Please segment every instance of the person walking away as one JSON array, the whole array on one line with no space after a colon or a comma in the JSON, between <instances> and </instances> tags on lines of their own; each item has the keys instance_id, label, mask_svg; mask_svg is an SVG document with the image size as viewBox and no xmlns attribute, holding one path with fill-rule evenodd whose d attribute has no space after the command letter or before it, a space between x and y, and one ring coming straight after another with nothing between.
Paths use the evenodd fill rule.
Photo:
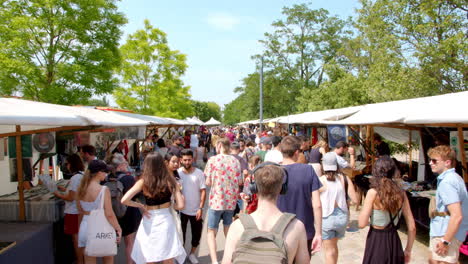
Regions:
<instances>
[{"instance_id":1,"label":"person walking away","mask_svg":"<svg viewBox=\"0 0 468 264\"><path fill-rule=\"evenodd\" d=\"M175 258L179 264L184 262L186 255L182 242L177 234L176 224L170 211L171 203L171 196L175 196L175 209L180 210L184 209L185 203L178 184L165 164L162 156L158 152L148 154L144 162L143 173L141 177L130 190L126 193L122 199L122 203L128 206L139 208L143 211L143 218L139 226L131 256L136 263L146 263L161 262L165 264L173 263ZM142 191L145 198L145 204L133 201L132 198Z\"/></svg>"},{"instance_id":2,"label":"person walking away","mask_svg":"<svg viewBox=\"0 0 468 264\"><path fill-rule=\"evenodd\" d=\"M357 200L353 184L346 176L338 171L337 159L335 153L326 153L323 157L323 165L324 175L319 178L323 186L320 189L320 197L322 205L322 236L325 259L325 264L334 264L338 263L338 239L344 238L349 215L349 211L347 203L347 195L353 202L357 202Z\"/></svg>"},{"instance_id":3,"label":"person walking away","mask_svg":"<svg viewBox=\"0 0 468 264\"><path fill-rule=\"evenodd\" d=\"M430 164L432 172L437 175L437 188L435 200L435 209L430 214L431 219L430 226L430 252L429 263L433 264L442 263L457 263L459 258L459 249L466 236L468 229L468 196L465 184L462 178L455 172L456 158L456 154L449 146L441 145L429 150L428 155L430 158Z\"/></svg>"},{"instance_id":4,"label":"person walking away","mask_svg":"<svg viewBox=\"0 0 468 264\"><path fill-rule=\"evenodd\" d=\"M371 187L366 196L363 207L360 213L358 221L359 228L364 228L370 223L369 233L367 237L364 255L363 264L388 264L409 263L411 256L411 252L416 233L415 223L406 194L392 178L398 175L398 170L393 160L388 156L383 156L375 162L372 173ZM397 232L402 213L405 219L408 235L407 243L404 251Z\"/></svg>"},{"instance_id":5,"label":"person walking away","mask_svg":"<svg viewBox=\"0 0 468 264\"><path fill-rule=\"evenodd\" d=\"M248 175L248 163L239 155L240 153L240 146L239 142L235 141L231 143L230 152L230 154L238 160L241 166L242 175L244 180ZM235 211L234 215L237 217L237 214L244 208L243 204L243 200L239 197ZM243 184L240 189L241 193L243 189Z\"/></svg>"},{"instance_id":6,"label":"person walking away","mask_svg":"<svg viewBox=\"0 0 468 264\"><path fill-rule=\"evenodd\" d=\"M310 258L308 253L306 231L303 223L297 219L291 214L281 212L276 205L279 194L287 189L282 182L287 181L284 169L277 165L265 165L266 163L258 166L255 170L255 182L258 192L258 209L253 213L249 215L241 214L240 219L234 221L227 235L223 259L222 264L239 263L288 263L309 264ZM280 241L284 242L283 247L279 247L273 242ZM265 237L273 237L270 239L265 239Z\"/></svg>"},{"instance_id":7,"label":"person walking away","mask_svg":"<svg viewBox=\"0 0 468 264\"><path fill-rule=\"evenodd\" d=\"M309 163L314 169L318 177L322 176L322 167L321 163L323 155L325 155L326 154L328 149L328 145L325 140L319 140L312 148L309 155Z\"/></svg>"},{"instance_id":8,"label":"person walking away","mask_svg":"<svg viewBox=\"0 0 468 264\"><path fill-rule=\"evenodd\" d=\"M260 143L260 147L261 149L254 154L257 155L261 157L262 163L265 159L265 157L267 153L272 147L272 141L270 137L262 137Z\"/></svg>"},{"instance_id":9,"label":"person walking away","mask_svg":"<svg viewBox=\"0 0 468 264\"><path fill-rule=\"evenodd\" d=\"M311 166L307 164L297 163L298 157L301 151L301 141L295 136L288 136L282 139L280 149L283 155L283 165L288 172L289 178L288 192L278 198L278 208L283 212L293 213L305 225L307 236L309 252L314 253L320 251L322 243L322 210L319 190L321 186L320 181Z\"/></svg>"},{"instance_id":10,"label":"person walking away","mask_svg":"<svg viewBox=\"0 0 468 264\"><path fill-rule=\"evenodd\" d=\"M87 235L88 227L96 223L88 223L88 218L91 211L99 208L101 204L101 199L104 199L104 207L105 215L107 220L117 232L117 243L119 243L122 235L122 230L112 209L111 198L110 192L108 188L100 184L100 182L104 181L110 170L109 166L105 162L98 160L91 160L88 165L88 168L81 180L77 195L77 205L78 209L83 216L79 229L78 240L78 247L82 248L86 247ZM103 256L103 264L109 264L114 263L114 256ZM84 258L86 264L91 263L96 263L96 257L92 257L85 254Z\"/></svg>"},{"instance_id":11,"label":"person walking away","mask_svg":"<svg viewBox=\"0 0 468 264\"><path fill-rule=\"evenodd\" d=\"M169 151L167 147L166 146L165 142L163 138L159 138L156 143L158 147L157 152L158 152L164 157L168 152Z\"/></svg>"},{"instance_id":12,"label":"person walking away","mask_svg":"<svg viewBox=\"0 0 468 264\"><path fill-rule=\"evenodd\" d=\"M125 245L126 263L131 264L136 263L131 259L131 254L134 244L137 229L141 221L142 216L140 212L141 211L134 207L127 207L124 216L118 219L119 224L122 228L122 236L124 239ZM128 164L123 155L118 154L114 154L112 161L112 164L115 169L115 176L118 181L122 183L123 187L123 196L133 187L135 183L135 179L128 170Z\"/></svg>"},{"instance_id":13,"label":"person walking away","mask_svg":"<svg viewBox=\"0 0 468 264\"><path fill-rule=\"evenodd\" d=\"M82 179L84 174L84 164L81 158L78 154L73 154L68 156L66 160L66 169L74 176L72 176L66 189L62 187L58 186L59 190L65 192L64 194L57 191L53 192L55 196L65 201L64 218L64 234L71 235L73 243L75 255L78 264L84 264L84 255L82 248L78 248L78 238L80 219L80 215L77 207L76 200L76 195Z\"/></svg>"},{"instance_id":14,"label":"person walking away","mask_svg":"<svg viewBox=\"0 0 468 264\"><path fill-rule=\"evenodd\" d=\"M182 168L178 168L178 172L183 184L182 193L186 201L185 207L180 213L184 244L185 246L185 240L188 222L190 221L192 236L191 234L192 239L191 243L192 247L188 258L191 263L195 264L199 263L195 254L198 246L199 246L203 227L203 221L202 217L206 195L205 174L199 169L192 166L193 158L193 152L189 149L184 149L181 153L181 160Z\"/></svg>"},{"instance_id":15,"label":"person walking away","mask_svg":"<svg viewBox=\"0 0 468 264\"><path fill-rule=\"evenodd\" d=\"M190 148L194 154L195 154L200 142L198 135L195 130L191 135L190 140ZM192 160L195 162L196 160L197 159Z\"/></svg>"},{"instance_id":16,"label":"person walking away","mask_svg":"<svg viewBox=\"0 0 468 264\"><path fill-rule=\"evenodd\" d=\"M207 150L204 143L201 140L196 150L196 165L199 169L204 170L206 162L207 162Z\"/></svg>"},{"instance_id":17,"label":"person walking away","mask_svg":"<svg viewBox=\"0 0 468 264\"><path fill-rule=\"evenodd\" d=\"M211 157L208 161L205 169L206 181L206 186L211 186L209 198L209 207L207 215L208 219L208 223L207 240L212 263L217 264L216 247L216 236L220 221L223 220L224 232L226 236L233 218L239 193L239 188L243 183L241 167L239 161L234 157L229 154L230 146L230 142L228 138L221 138L217 140L216 150L218 155Z\"/></svg>"},{"instance_id":18,"label":"person walking away","mask_svg":"<svg viewBox=\"0 0 468 264\"><path fill-rule=\"evenodd\" d=\"M258 201L257 194L251 192L250 187L250 183L254 180L252 172L255 167L261 163L261 160L259 156L255 155L250 158L249 163L249 173L245 179L244 180L244 184L243 191L240 195L242 200L243 200L244 208L243 213L251 214L252 213L257 209Z\"/></svg>"},{"instance_id":19,"label":"person walking away","mask_svg":"<svg viewBox=\"0 0 468 264\"><path fill-rule=\"evenodd\" d=\"M277 136L272 136L271 139L273 147L273 149L267 152L265 156L265 162L273 162L279 164L281 164L283 160L283 156L280 150L279 149L279 145L281 141L281 137Z\"/></svg>"}]
</instances>

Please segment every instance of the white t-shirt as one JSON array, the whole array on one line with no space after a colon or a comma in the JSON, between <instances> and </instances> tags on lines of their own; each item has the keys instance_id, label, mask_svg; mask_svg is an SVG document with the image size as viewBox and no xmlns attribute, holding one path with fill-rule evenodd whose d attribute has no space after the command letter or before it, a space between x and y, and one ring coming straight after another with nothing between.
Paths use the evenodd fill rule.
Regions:
<instances>
[{"instance_id":1,"label":"white t-shirt","mask_svg":"<svg viewBox=\"0 0 468 264\"><path fill-rule=\"evenodd\" d=\"M263 161L267 162L267 161L276 163L281 164L283 160L283 156L281 152L278 150L274 149L272 150L267 152L265 156L265 160Z\"/></svg>"},{"instance_id":2,"label":"white t-shirt","mask_svg":"<svg viewBox=\"0 0 468 264\"><path fill-rule=\"evenodd\" d=\"M193 148L197 148L199 144L199 142L197 134L192 134L190 140L190 147Z\"/></svg>"},{"instance_id":3,"label":"white t-shirt","mask_svg":"<svg viewBox=\"0 0 468 264\"><path fill-rule=\"evenodd\" d=\"M70 180L70 182L67 188L67 192L72 191L77 192L84 174L81 172L77 172ZM79 213L77 208L76 201L65 201L65 206L64 213L69 214L77 214Z\"/></svg>"},{"instance_id":4,"label":"white t-shirt","mask_svg":"<svg viewBox=\"0 0 468 264\"><path fill-rule=\"evenodd\" d=\"M204 172L197 168L193 169L195 170L190 174L185 174L183 168L179 168L178 171L180 177L182 181L182 193L185 198L185 208L181 212L186 215L195 216L200 205L200 195L201 189L206 189L205 181L205 177Z\"/></svg>"}]
</instances>

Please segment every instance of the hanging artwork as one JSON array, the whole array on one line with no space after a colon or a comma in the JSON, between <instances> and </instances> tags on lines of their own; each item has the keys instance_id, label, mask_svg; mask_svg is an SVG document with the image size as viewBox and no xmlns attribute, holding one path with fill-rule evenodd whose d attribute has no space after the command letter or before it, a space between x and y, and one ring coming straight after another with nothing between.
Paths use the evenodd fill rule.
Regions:
<instances>
[{"instance_id":1,"label":"hanging artwork","mask_svg":"<svg viewBox=\"0 0 468 264\"><path fill-rule=\"evenodd\" d=\"M55 144L55 139L52 133L42 133L38 134L33 135L33 145L36 150L41 153L47 153L51 151L54 148Z\"/></svg>"},{"instance_id":2,"label":"hanging artwork","mask_svg":"<svg viewBox=\"0 0 468 264\"><path fill-rule=\"evenodd\" d=\"M328 140L329 146L330 148L334 148L337 142L342 141L347 141L346 132L346 127L343 125L331 125L327 127L328 131Z\"/></svg>"}]
</instances>

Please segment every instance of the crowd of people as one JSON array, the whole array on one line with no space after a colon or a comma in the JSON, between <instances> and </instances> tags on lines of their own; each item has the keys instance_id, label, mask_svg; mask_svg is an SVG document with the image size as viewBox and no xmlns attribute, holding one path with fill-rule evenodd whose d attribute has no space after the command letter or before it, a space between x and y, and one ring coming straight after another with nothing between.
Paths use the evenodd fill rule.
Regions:
<instances>
[{"instance_id":1,"label":"crowd of people","mask_svg":"<svg viewBox=\"0 0 468 264\"><path fill-rule=\"evenodd\" d=\"M172 136L170 140L161 138L155 134L148 137L141 147L141 173L131 170L124 154L118 146L105 160L97 160L93 146L82 146L79 154L68 155L66 166L73 175L67 188L54 193L66 202L64 233L72 236L77 263L96 263L96 257L85 254L87 228L95 223L87 222L90 212L102 206L108 223L115 229L117 243L123 236L127 263L183 263L187 259L192 263L199 263L196 254L203 228L203 216L207 222L207 241L211 263L309 263L311 255L323 250L326 263L346 263L346 256L339 256L338 241L345 237L350 220L350 205L360 203L359 198L352 180L342 170L355 167L355 150L345 142L338 142L331 150L326 141L320 140L310 148L308 138L275 131L259 131L247 128L203 128L198 131L186 131ZM395 162L390 158L388 146L377 144L379 146L372 172L371 184L359 215L358 224L360 228L370 226L363 255L363 263L409 263L416 234L416 226L406 194L395 180L401 176ZM459 248L468 230L468 196L464 181L453 169L456 161L454 152L447 146L437 146L429 151L431 170L439 176L435 209L430 228L430 263L457 263ZM226 239L222 261L217 258L216 237L221 223ZM408 238L404 248L397 233L402 217L405 221ZM187 253L184 248L189 221L191 233L191 250ZM113 256L103 256L103 263L113 263Z\"/></svg>"}]
</instances>

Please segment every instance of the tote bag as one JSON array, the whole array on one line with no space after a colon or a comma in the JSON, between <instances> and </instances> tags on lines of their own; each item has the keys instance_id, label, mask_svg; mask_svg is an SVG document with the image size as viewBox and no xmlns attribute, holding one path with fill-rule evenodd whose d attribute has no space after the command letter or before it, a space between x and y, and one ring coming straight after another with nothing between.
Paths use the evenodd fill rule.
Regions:
<instances>
[{"instance_id":1,"label":"tote bag","mask_svg":"<svg viewBox=\"0 0 468 264\"><path fill-rule=\"evenodd\" d=\"M96 209L91 211L88 217L88 224L87 237L85 251L85 255L94 257L113 256L117 254L116 234L114 228L110 224L107 219L105 215L104 207L105 189L104 185L99 195L100 201L100 206Z\"/></svg>"}]
</instances>

